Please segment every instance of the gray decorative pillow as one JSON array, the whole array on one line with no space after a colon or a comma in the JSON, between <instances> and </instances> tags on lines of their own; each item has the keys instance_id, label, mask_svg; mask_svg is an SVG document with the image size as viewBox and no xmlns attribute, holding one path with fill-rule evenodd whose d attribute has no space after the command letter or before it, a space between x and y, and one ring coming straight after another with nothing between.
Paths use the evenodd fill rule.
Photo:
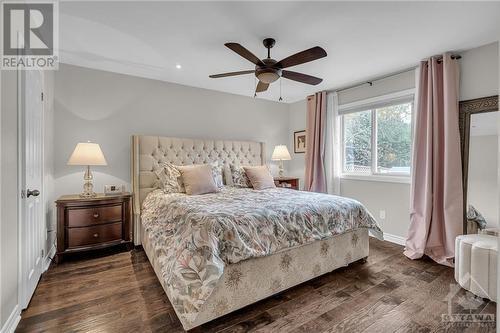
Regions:
<instances>
[{"instance_id":1,"label":"gray decorative pillow","mask_svg":"<svg viewBox=\"0 0 500 333\"><path fill-rule=\"evenodd\" d=\"M224 186L223 179L223 175L222 177L223 171L223 166L217 162L212 162L210 164L212 171L212 175L214 179L215 185L216 183L217 188L221 188Z\"/></svg>"},{"instance_id":2,"label":"gray decorative pillow","mask_svg":"<svg viewBox=\"0 0 500 333\"><path fill-rule=\"evenodd\" d=\"M159 187L162 188L165 193L184 193L185 189L182 180L181 174L176 166L167 162L159 164L155 171L154 171L159 179L160 183Z\"/></svg>"},{"instance_id":3,"label":"gray decorative pillow","mask_svg":"<svg viewBox=\"0 0 500 333\"><path fill-rule=\"evenodd\" d=\"M242 166L232 165L230 167L231 171L232 185L238 187L252 187L252 185L245 172L245 171Z\"/></svg>"},{"instance_id":4,"label":"gray decorative pillow","mask_svg":"<svg viewBox=\"0 0 500 333\"><path fill-rule=\"evenodd\" d=\"M482 215L476 208L469 204L467 214L467 221L476 223L479 229L483 229L486 228L487 223L483 216Z\"/></svg>"}]
</instances>

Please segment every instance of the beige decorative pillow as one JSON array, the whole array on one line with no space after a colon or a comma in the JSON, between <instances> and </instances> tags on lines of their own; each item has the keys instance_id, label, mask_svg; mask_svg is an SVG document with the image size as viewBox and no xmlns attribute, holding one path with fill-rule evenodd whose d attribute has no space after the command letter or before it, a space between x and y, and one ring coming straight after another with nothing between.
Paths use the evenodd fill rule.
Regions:
<instances>
[{"instance_id":1,"label":"beige decorative pillow","mask_svg":"<svg viewBox=\"0 0 500 333\"><path fill-rule=\"evenodd\" d=\"M159 164L155 171L155 173L159 179L160 183L159 187L161 187L165 193L181 193L185 192L185 190L182 181L181 175L179 171L177 166L167 162L162 162L164 163Z\"/></svg>"},{"instance_id":2,"label":"beige decorative pillow","mask_svg":"<svg viewBox=\"0 0 500 333\"><path fill-rule=\"evenodd\" d=\"M274 179L266 165L261 166L252 166L248 167L248 166L243 167L246 175L250 181L254 189L259 190L270 188L274 188L275 186Z\"/></svg>"},{"instance_id":3,"label":"beige decorative pillow","mask_svg":"<svg viewBox=\"0 0 500 333\"><path fill-rule=\"evenodd\" d=\"M187 194L190 195L194 195L217 192L218 189L214 180L212 169L211 165L206 164L202 165L197 165L179 166L177 167L181 174L184 186Z\"/></svg>"}]
</instances>

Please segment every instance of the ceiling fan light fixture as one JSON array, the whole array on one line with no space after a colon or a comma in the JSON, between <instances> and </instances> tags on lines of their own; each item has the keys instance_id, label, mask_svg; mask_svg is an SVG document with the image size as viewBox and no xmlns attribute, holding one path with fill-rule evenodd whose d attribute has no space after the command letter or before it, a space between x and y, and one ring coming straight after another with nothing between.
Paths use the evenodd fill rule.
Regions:
<instances>
[{"instance_id":1,"label":"ceiling fan light fixture","mask_svg":"<svg viewBox=\"0 0 500 333\"><path fill-rule=\"evenodd\" d=\"M257 77L261 82L269 84L274 82L278 80L281 77L275 72L262 72L258 74Z\"/></svg>"}]
</instances>

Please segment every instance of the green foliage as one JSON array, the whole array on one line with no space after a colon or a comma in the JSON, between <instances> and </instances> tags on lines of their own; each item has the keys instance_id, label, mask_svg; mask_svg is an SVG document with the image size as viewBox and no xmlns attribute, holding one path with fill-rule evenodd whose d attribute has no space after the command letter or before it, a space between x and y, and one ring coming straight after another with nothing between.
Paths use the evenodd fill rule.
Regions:
<instances>
[{"instance_id":1,"label":"green foliage","mask_svg":"<svg viewBox=\"0 0 500 333\"><path fill-rule=\"evenodd\" d=\"M345 149L345 154L346 166L371 166L371 130L371 110L357 113L344 115L344 127Z\"/></svg>"},{"instance_id":2,"label":"green foliage","mask_svg":"<svg viewBox=\"0 0 500 333\"><path fill-rule=\"evenodd\" d=\"M386 107L375 110L377 122L377 164L379 168L386 169L390 169L394 167L409 167L411 159L411 103ZM369 167L371 164L371 134L372 130L371 111L365 111L363 112L349 114L344 116L344 130L346 149L346 166L353 171L355 166L364 166Z\"/></svg>"}]
</instances>

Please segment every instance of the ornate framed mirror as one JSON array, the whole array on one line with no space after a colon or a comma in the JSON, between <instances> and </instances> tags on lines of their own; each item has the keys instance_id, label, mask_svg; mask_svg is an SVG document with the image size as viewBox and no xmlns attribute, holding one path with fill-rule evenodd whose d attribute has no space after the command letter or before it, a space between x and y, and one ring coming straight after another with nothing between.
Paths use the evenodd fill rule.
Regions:
<instances>
[{"instance_id":1,"label":"ornate framed mirror","mask_svg":"<svg viewBox=\"0 0 500 333\"><path fill-rule=\"evenodd\" d=\"M498 165L498 115L494 112L499 111L498 100L498 95L459 102L459 124L461 143L464 211L463 218L463 234L476 233L478 225L498 226L499 221L498 212L498 175L497 171ZM469 218L466 216L469 211Z\"/></svg>"}]
</instances>

